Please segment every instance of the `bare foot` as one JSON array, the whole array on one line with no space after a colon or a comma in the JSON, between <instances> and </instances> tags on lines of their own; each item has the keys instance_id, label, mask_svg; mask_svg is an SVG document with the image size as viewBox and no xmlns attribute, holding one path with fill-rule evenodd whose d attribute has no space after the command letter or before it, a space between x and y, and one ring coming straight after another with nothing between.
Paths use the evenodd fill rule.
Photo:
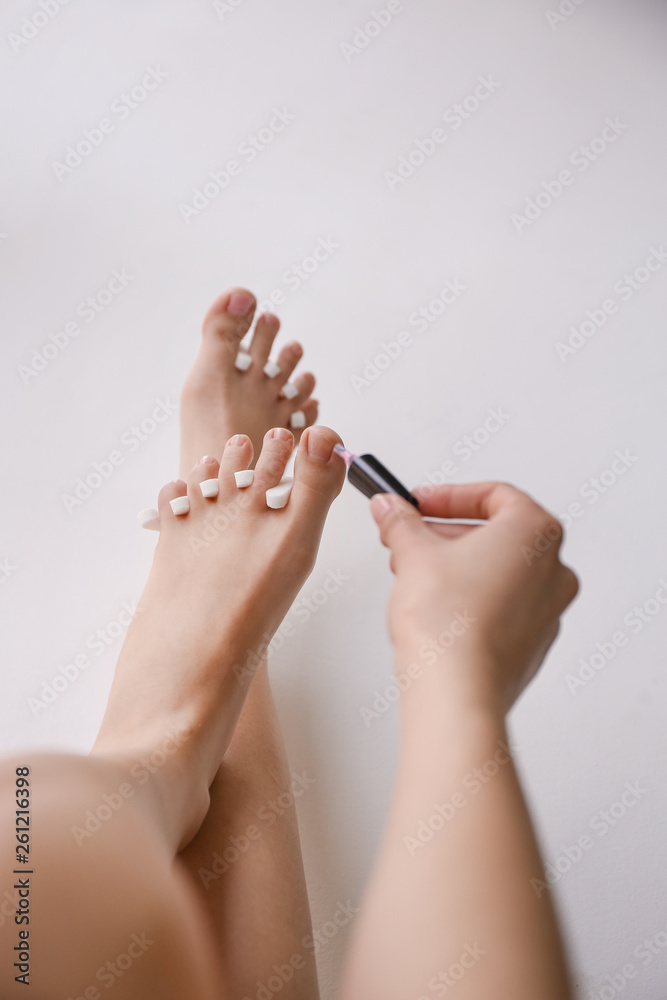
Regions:
<instances>
[{"instance_id":1,"label":"bare foot","mask_svg":"<svg viewBox=\"0 0 667 1000\"><path fill-rule=\"evenodd\" d=\"M275 361L281 372L270 378L264 370L281 323L272 314L263 314L257 320L248 351L252 364L243 372L235 366L241 342L251 327L256 307L255 297L246 289L236 288L223 293L211 306L203 322L203 335L199 354L183 388L181 403L181 476L185 478L200 456L209 455L219 458L225 442L235 433L244 433L251 439L256 456L268 428L279 426L290 428L290 417L297 411L303 411L306 427L317 421L318 403L312 397L316 378L308 372L290 379L303 354L302 346L294 341L284 345ZM299 391L293 398L284 398L284 388L288 381ZM293 428L298 442L302 429Z\"/></svg>"},{"instance_id":2,"label":"bare foot","mask_svg":"<svg viewBox=\"0 0 667 1000\"><path fill-rule=\"evenodd\" d=\"M163 744L166 731L177 734L176 746L156 778L163 794L183 803L183 829L173 833L181 848L195 833L209 808L208 790L231 739L257 662L257 648L271 638L313 567L328 508L343 486L346 465L332 450L341 438L328 428L310 428L304 433L297 454L293 489L287 506L278 510L267 507L266 491L280 482L294 445L293 433L280 426L266 433L251 487L239 490L234 473L250 468L253 456L252 443L247 435L236 435L226 444L220 464L213 458L194 466L185 483L176 480L163 488L159 495L160 533L151 574L123 646L104 719L93 752L128 760ZM204 497L199 483L217 479L219 492L214 498ZM189 513L174 514L170 501L188 495Z\"/></svg>"}]
</instances>

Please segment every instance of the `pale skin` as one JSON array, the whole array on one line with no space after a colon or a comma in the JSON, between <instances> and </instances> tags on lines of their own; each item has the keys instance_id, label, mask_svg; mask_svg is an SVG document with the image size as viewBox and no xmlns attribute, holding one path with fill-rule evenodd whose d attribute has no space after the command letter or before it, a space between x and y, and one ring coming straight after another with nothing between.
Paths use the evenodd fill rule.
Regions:
<instances>
[{"instance_id":1,"label":"pale skin","mask_svg":"<svg viewBox=\"0 0 667 1000\"><path fill-rule=\"evenodd\" d=\"M313 375L294 377L300 395L288 401L279 392L303 355L299 345L288 345L276 356L282 374L274 379L262 373L280 324L271 315L258 318L249 347L254 363L246 373L233 367L238 347L253 322L255 299L242 288L219 296L206 317L200 353L183 391L181 477L159 492L160 534L152 570L118 662L107 709L90 757L29 752L0 763L0 856L3 860L0 917L0 980L3 999L28 995L13 966L20 927L14 921L15 791L17 768L30 767L32 885L29 938L32 994L45 1000L101 996L201 1000L255 1000L260 986L284 969L280 1000L317 1000L318 990L309 909L289 767L268 680L265 647L312 569L329 507L343 486L345 466L333 450L339 436L318 426ZM548 893L537 895L530 881L543 875L537 844L506 743L504 715L538 668L557 632L559 617L576 594L576 577L559 561L559 542L529 565L520 549L555 521L523 493L502 484L476 484L421 492L424 514L488 520L480 529L433 528L399 498L375 498L371 507L397 578L389 610L396 671L411 678L401 702L402 748L394 800L374 871L355 923L341 991L342 1000L432 1000L458 962L466 972L455 984L457 998L571 999L563 951ZM295 442L298 446L293 493L285 509L268 509L264 491L279 482ZM414 847L418 826L465 788L466 800L427 844ZM495 758L497 769L474 795L465 777ZM213 859L244 836L250 846L223 869ZM266 803L281 797L290 804L269 824L258 819ZM469 624L446 649L438 643L457 616ZM233 472L255 467L254 486L238 491ZM198 483L218 477L221 491L215 499L203 498ZM176 517L168 501L188 493L190 512ZM304 432L288 429L295 410L307 416ZM85 825L101 808L105 818L92 833Z\"/></svg>"}]
</instances>

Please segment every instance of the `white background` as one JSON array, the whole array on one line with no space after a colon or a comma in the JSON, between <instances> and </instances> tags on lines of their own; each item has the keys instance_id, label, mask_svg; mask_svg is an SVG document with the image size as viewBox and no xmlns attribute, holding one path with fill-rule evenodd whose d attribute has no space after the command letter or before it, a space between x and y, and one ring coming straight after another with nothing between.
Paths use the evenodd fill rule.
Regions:
<instances>
[{"instance_id":1,"label":"white background","mask_svg":"<svg viewBox=\"0 0 667 1000\"><path fill-rule=\"evenodd\" d=\"M36 717L28 702L141 590L156 538L137 528L135 515L177 471L178 417L172 416L133 452L119 444L127 430L150 415L158 398L174 401L197 348L201 317L215 295L231 284L246 284L262 299L277 287L285 291L283 336L305 342L308 368L318 373L322 421L335 427L353 450L374 452L411 485L455 459L457 481L497 478L516 482L560 515L578 500L582 513L570 528L564 556L580 574L583 589L543 670L511 716L519 766L549 863L587 832L595 844L554 886L581 997L592 997L628 962L638 969L625 994L644 1000L665 995L667 949L644 965L634 949L667 928L664 855L667 797L664 791L666 610L661 607L634 635L624 617L654 596L667 572L664 490L665 266L626 303L613 287L666 241L665 4L646 0L586 0L561 22L549 25L547 0L413 0L365 48L346 56L341 48L370 17L370 3L240 0L227 13L206 2L72 1L15 52L9 38L38 4L5 0L1 14L4 174L0 213L3 320L1 402L5 470L0 555L13 569L0 587L6 696L0 715L3 750L35 746L87 750L100 722L120 638ZM367 725L361 713L392 680L384 613L391 578L364 498L348 486L334 508L307 598L334 569L349 579L274 657L273 678L294 768L317 778L299 805L316 928L331 918L339 901L358 900L376 848L391 791L397 743L396 706ZM287 108L295 120L188 225L178 209L268 121L275 108ZM28 384L20 371L76 313L77 305L124 267L135 280ZM60 181L52 164L104 117L113 117L116 130ZM61 498L118 446L124 465L69 514ZM439 125L448 139L392 192L384 174ZM519 234L512 220L543 187L569 166L577 180ZM110 114L111 103L158 65L168 77L124 122ZM620 309L564 361L555 346L610 296ZM351 379L404 329L414 341L377 379L356 390ZM448 279L468 290L422 333L409 325L409 315L434 299ZM566 679L620 628L630 637L626 645L572 693ZM628 128L581 174L569 164L571 153L600 135L609 116ZM310 254L320 236L340 246L298 290L287 288L283 274ZM647 789L605 837L590 828L596 814L618 800L627 781ZM443 114L474 91L481 75L501 84L459 128L443 125ZM588 482L610 466L617 449L629 449L633 464L594 503L580 494ZM500 406L510 417L467 462L452 450ZM341 932L320 955L325 997L334 997L345 933Z\"/></svg>"}]
</instances>

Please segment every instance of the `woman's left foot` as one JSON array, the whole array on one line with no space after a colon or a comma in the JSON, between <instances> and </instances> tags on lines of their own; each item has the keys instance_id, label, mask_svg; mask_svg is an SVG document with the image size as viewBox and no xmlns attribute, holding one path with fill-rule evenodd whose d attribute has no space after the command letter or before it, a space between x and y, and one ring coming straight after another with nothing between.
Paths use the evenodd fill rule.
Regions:
<instances>
[{"instance_id":1,"label":"woman's left foot","mask_svg":"<svg viewBox=\"0 0 667 1000\"><path fill-rule=\"evenodd\" d=\"M210 308L204 320L202 341L197 359L184 385L181 398L181 475L184 479L202 454L220 457L225 443L233 434L244 433L252 440L255 456L259 453L265 433L272 427L281 426L293 430L297 442L303 429L292 425L292 416L299 411L303 414L303 427L314 425L318 415L318 403L312 396L316 380L312 374L304 373L292 379L293 373L303 355L303 348L294 340L282 348L274 362L280 372L271 376L265 371L281 322L271 314L263 314L257 320L247 352L240 351L240 344L252 325L256 307L255 297L247 289L235 288L220 295ZM240 356L250 366L240 371L236 363Z\"/></svg>"}]
</instances>

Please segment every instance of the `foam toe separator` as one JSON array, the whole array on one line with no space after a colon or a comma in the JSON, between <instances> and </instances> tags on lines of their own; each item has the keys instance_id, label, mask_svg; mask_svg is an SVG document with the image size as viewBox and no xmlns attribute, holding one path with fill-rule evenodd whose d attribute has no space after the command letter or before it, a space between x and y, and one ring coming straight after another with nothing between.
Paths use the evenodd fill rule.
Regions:
<instances>
[{"instance_id":1,"label":"foam toe separator","mask_svg":"<svg viewBox=\"0 0 667 1000\"><path fill-rule=\"evenodd\" d=\"M294 482L293 477L284 477L278 485L267 490L266 495L267 506L272 509L283 509L287 504L291 494Z\"/></svg>"},{"instance_id":2,"label":"foam toe separator","mask_svg":"<svg viewBox=\"0 0 667 1000\"><path fill-rule=\"evenodd\" d=\"M138 517L139 522L142 528L160 531L160 524L159 511L154 508L148 508L139 512Z\"/></svg>"}]
</instances>

